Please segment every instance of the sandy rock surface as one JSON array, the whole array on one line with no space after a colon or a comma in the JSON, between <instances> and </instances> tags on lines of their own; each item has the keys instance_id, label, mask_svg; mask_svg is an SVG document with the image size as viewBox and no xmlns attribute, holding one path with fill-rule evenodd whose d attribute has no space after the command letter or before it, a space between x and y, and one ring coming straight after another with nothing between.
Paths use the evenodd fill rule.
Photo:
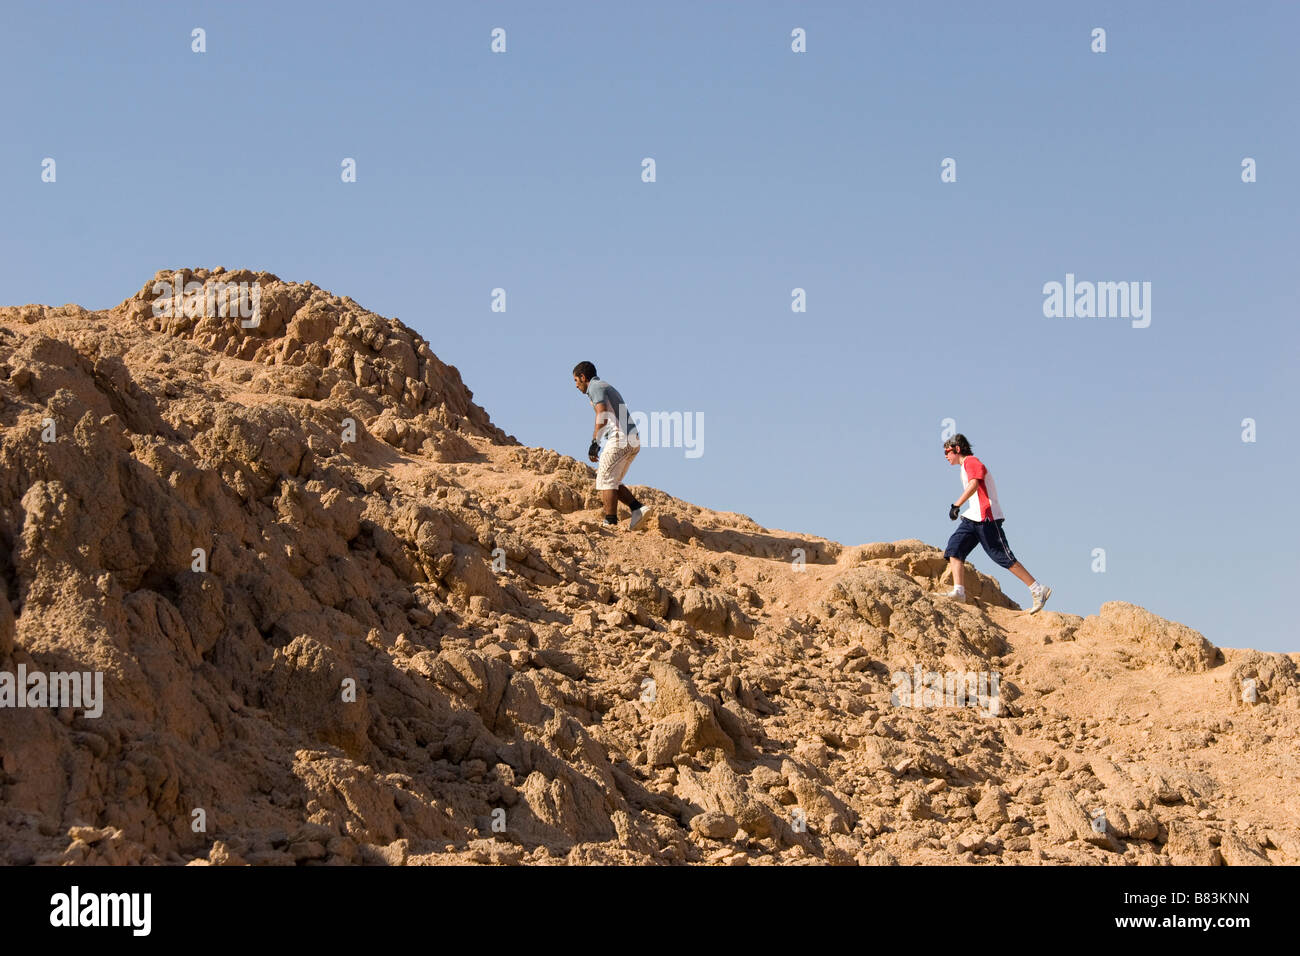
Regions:
<instances>
[{"instance_id":1,"label":"sandy rock surface","mask_svg":"<svg viewBox=\"0 0 1300 956\"><path fill-rule=\"evenodd\" d=\"M1297 656L1218 648L1189 628L1117 601L1086 618L1047 611L1030 618L986 575L970 573L968 606L932 594L949 582L940 550L915 540L853 546L773 529L637 487L654 512L641 531L602 528L589 465L547 449L523 447L494 425L452 368L413 330L322 289L261 273L183 270L187 282L258 282L262 296L259 324L245 329L237 317L157 315L153 281L113 310L33 306L0 309L0 671L103 672L103 710L0 707L0 862L235 865L664 863L845 865L1049 863L1247 865L1300 863Z\"/></svg>"}]
</instances>

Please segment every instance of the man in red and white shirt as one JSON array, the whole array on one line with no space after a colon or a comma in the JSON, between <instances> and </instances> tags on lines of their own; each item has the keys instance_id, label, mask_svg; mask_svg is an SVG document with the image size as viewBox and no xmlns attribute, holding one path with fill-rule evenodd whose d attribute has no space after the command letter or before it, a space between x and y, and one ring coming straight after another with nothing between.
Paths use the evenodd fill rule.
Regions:
<instances>
[{"instance_id":1,"label":"man in red and white shirt","mask_svg":"<svg viewBox=\"0 0 1300 956\"><path fill-rule=\"evenodd\" d=\"M964 583L964 561L976 545L980 545L994 562L1012 572L1030 588L1033 604L1029 613L1033 614L1042 609L1051 593L1051 589L1040 584L1014 556L1002 530L1004 516L999 504L994 480L986 467L973 454L965 435L957 434L945 442L944 453L948 462L959 466L963 493L950 508L949 517L953 520L960 518L960 524L949 540L944 556L949 559L954 585L953 590L943 595L966 601ZM969 500L966 510L962 511L961 505Z\"/></svg>"}]
</instances>

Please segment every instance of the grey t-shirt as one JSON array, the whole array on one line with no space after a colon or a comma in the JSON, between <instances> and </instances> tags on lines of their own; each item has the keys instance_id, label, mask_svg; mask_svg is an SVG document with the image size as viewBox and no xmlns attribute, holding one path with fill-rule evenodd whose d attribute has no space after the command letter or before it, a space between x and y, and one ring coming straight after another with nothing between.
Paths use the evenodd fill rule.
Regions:
<instances>
[{"instance_id":1,"label":"grey t-shirt","mask_svg":"<svg viewBox=\"0 0 1300 956\"><path fill-rule=\"evenodd\" d=\"M625 421L628 435L637 431L631 413L619 391L605 381L595 378L589 381L586 393L593 407L603 402L612 416L602 432L602 437L609 437L614 430L619 430L621 422Z\"/></svg>"}]
</instances>

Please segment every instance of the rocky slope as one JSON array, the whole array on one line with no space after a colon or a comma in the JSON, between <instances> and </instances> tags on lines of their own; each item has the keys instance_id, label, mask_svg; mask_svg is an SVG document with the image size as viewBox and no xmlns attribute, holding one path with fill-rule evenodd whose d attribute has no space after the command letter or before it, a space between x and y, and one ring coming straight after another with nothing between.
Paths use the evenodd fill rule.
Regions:
<instances>
[{"instance_id":1,"label":"rocky slope","mask_svg":"<svg viewBox=\"0 0 1300 956\"><path fill-rule=\"evenodd\" d=\"M930 595L947 573L939 551L917 540L854 546L769 529L638 487L657 515L636 533L599 526L589 466L546 449L522 447L493 424L459 379L411 329L316 287L262 273L184 272L188 282L258 282L260 321L157 313L154 282L110 311L34 306L0 309L0 672L102 671L103 716L67 709L0 707L0 862L260 864L439 863L897 863L1292 864L1300 862L1297 656L1217 648L1190 629L1118 602L1087 618L1049 612L1030 618L978 573L969 607ZM984 674L986 695L967 707L906 690L919 671Z\"/></svg>"}]
</instances>

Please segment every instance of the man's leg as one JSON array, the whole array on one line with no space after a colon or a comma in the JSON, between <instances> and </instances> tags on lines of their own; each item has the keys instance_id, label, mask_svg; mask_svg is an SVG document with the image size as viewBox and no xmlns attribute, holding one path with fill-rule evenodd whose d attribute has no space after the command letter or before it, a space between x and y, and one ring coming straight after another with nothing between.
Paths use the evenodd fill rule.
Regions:
<instances>
[{"instance_id":1,"label":"man's leg","mask_svg":"<svg viewBox=\"0 0 1300 956\"><path fill-rule=\"evenodd\" d=\"M602 504L605 524L612 525L617 524L617 511L618 501L623 498L624 489L621 483L627 464L627 444L619 440L618 435L607 439L599 457L596 483Z\"/></svg>"},{"instance_id":2,"label":"man's leg","mask_svg":"<svg viewBox=\"0 0 1300 956\"><path fill-rule=\"evenodd\" d=\"M1052 593L1050 587L1046 587L1036 580L1020 562L1017 561L1008 569L1030 588L1032 603L1029 613L1034 614L1041 610Z\"/></svg>"},{"instance_id":3,"label":"man's leg","mask_svg":"<svg viewBox=\"0 0 1300 956\"><path fill-rule=\"evenodd\" d=\"M612 511L616 514L618 501L626 504L632 512L628 530L635 529L643 515L641 504L622 481L632 461L639 451L640 444L638 439L633 435L627 438L609 444L613 452L607 473L611 483L617 482L616 488L611 494L610 503L606 505L606 522L610 523L608 516Z\"/></svg>"},{"instance_id":4,"label":"man's leg","mask_svg":"<svg viewBox=\"0 0 1300 956\"><path fill-rule=\"evenodd\" d=\"M1010 548L1002 529L1002 520L981 522L981 543L985 550L996 563L1010 571L1030 589L1033 602L1029 613L1034 614L1043 608L1052 590L1041 585L1015 557Z\"/></svg>"},{"instance_id":5,"label":"man's leg","mask_svg":"<svg viewBox=\"0 0 1300 956\"><path fill-rule=\"evenodd\" d=\"M949 557L950 567L955 589L964 587L964 562L961 558L955 557Z\"/></svg>"},{"instance_id":6,"label":"man's leg","mask_svg":"<svg viewBox=\"0 0 1300 956\"><path fill-rule=\"evenodd\" d=\"M1019 561L1016 561L1008 570L1028 586L1032 587L1036 583L1035 579Z\"/></svg>"},{"instance_id":7,"label":"man's leg","mask_svg":"<svg viewBox=\"0 0 1300 956\"><path fill-rule=\"evenodd\" d=\"M963 516L950 538L944 553L949 560L950 569L953 579L953 590L943 594L943 596L954 597L964 602L966 599L964 587L964 560L978 543L978 538L974 524Z\"/></svg>"}]
</instances>

